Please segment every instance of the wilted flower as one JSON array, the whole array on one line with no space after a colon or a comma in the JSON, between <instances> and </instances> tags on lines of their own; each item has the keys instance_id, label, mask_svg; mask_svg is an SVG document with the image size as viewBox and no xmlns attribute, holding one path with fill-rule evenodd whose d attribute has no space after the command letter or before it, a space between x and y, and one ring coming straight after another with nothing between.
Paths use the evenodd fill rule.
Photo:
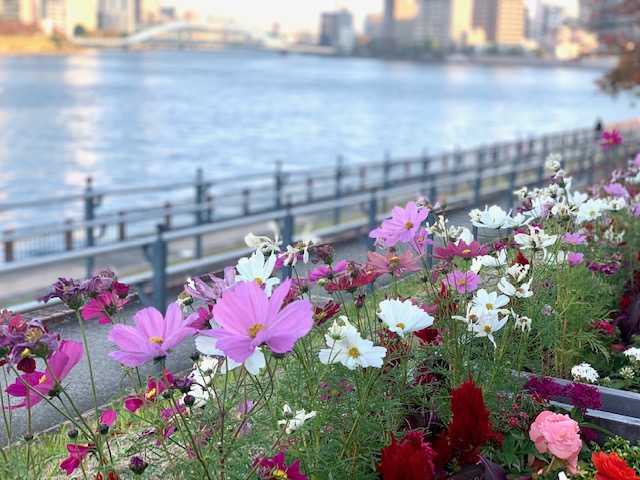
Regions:
<instances>
[{"instance_id":1,"label":"wilted flower","mask_svg":"<svg viewBox=\"0 0 640 480\"><path fill-rule=\"evenodd\" d=\"M306 413L306 410L302 409L296 411L295 416L288 404L285 404L283 408L283 412L285 419L278 421L278 425L285 425L285 433L290 434L294 431L301 427L305 422L307 420L316 416L317 412L313 411Z\"/></svg>"}]
</instances>

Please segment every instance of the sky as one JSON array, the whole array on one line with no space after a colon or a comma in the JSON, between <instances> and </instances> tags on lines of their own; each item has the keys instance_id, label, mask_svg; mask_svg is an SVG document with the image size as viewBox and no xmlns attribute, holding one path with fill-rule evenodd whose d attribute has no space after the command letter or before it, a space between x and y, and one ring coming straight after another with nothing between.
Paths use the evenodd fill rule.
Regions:
<instances>
[{"instance_id":1,"label":"sky","mask_svg":"<svg viewBox=\"0 0 640 480\"><path fill-rule=\"evenodd\" d=\"M324 11L334 11L340 8L347 8L354 16L354 26L358 32L362 32L364 19L368 14L382 12L384 0L231 0L164 0L163 4L179 4L181 8L198 12L205 17L212 14L216 17L231 18L244 27L267 31L271 30L274 23L279 23L281 32L293 32L305 30L315 32L319 31L320 13ZM541 0L545 3L565 6L570 11L577 11L578 0ZM525 0L530 8L534 8L536 0Z\"/></svg>"}]
</instances>

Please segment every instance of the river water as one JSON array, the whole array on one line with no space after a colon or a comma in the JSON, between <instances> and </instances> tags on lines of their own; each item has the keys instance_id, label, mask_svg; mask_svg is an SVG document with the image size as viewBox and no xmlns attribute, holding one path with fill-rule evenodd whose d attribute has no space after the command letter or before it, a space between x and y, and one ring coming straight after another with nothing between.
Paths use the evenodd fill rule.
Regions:
<instances>
[{"instance_id":1,"label":"river water","mask_svg":"<svg viewBox=\"0 0 640 480\"><path fill-rule=\"evenodd\" d=\"M0 203L82 192L87 175L92 175L98 188L158 183L194 178L196 167L202 167L207 177L273 170L275 161L316 169L335 164L336 155L343 155L346 161L381 160L387 150L394 157L418 156L425 148L432 152L468 147L548 132L594 126L597 116L609 121L629 119L639 115L627 96L615 100L598 92L594 82L603 72L580 68L492 67L455 64L425 64L367 59L282 55L269 52L243 51L201 52L169 51L161 52L104 52L69 56L0 58ZM0 228L34 221L33 214L0 213Z\"/></svg>"}]
</instances>

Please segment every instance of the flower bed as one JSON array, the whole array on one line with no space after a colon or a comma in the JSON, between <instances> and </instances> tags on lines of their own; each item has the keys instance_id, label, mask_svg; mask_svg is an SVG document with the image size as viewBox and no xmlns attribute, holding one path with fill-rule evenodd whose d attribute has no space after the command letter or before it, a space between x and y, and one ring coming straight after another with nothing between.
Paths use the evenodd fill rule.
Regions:
<instances>
[{"instance_id":1,"label":"flower bed","mask_svg":"<svg viewBox=\"0 0 640 480\"><path fill-rule=\"evenodd\" d=\"M546 375L637 389L640 364L636 359L640 199L640 156L589 195L573 191L555 155L546 162L552 174L548 188L516 192L521 203L515 214L496 206L470 212L471 223L491 241L483 244L467 229L447 225L446 210L421 198L393 208L391 217L370 233L380 251L370 252L366 265L336 258L332 247L304 242L284 247L268 237L248 235L246 240L256 253L225 269L224 276L189 281L182 296L163 313L151 308L140 309L131 321L122 314L130 290L107 271L83 282L60 279L46 299L58 297L75 312L81 331L88 320L102 324L115 349L109 353L133 388L116 396L112 409L95 404L94 417L81 417L64 379L89 351L82 342L63 340L36 320L28 323L4 311L1 341L3 361L17 376L6 381L3 408L33 410L48 402L73 423L67 434L45 440L28 433L23 443L9 443L0 478L20 478L27 470L34 479L58 474L113 479L134 475L146 478L374 479L515 478L596 478L637 478L640 450L622 439L607 439L603 446L593 443L597 426L584 417L608 402L607 392L582 383L548 381ZM181 377L165 369L165 360L178 345L195 337L194 371ZM560 395L572 403L569 414L552 401ZM157 374L146 379L139 368L154 364ZM94 384L96 372L88 372Z\"/></svg>"}]
</instances>

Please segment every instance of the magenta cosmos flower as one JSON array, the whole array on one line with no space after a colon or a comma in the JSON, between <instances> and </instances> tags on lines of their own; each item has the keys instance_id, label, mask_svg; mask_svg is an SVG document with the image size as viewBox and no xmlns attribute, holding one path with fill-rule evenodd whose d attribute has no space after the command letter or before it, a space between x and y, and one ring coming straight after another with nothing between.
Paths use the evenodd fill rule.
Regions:
<instances>
[{"instance_id":1,"label":"magenta cosmos flower","mask_svg":"<svg viewBox=\"0 0 640 480\"><path fill-rule=\"evenodd\" d=\"M381 238L387 247L393 246L399 242L409 242L414 240L416 233L419 229L422 222L426 220L430 212L428 208L424 207L420 210L415 202L409 201L405 208L396 205L392 210L392 219L383 220L380 228L375 229L369 233L369 237L374 238Z\"/></svg>"},{"instance_id":2,"label":"magenta cosmos flower","mask_svg":"<svg viewBox=\"0 0 640 480\"><path fill-rule=\"evenodd\" d=\"M270 458L263 457L262 459L257 459L253 462L256 467L256 471L262 480L278 480L282 479L297 480L308 480L308 478L300 472L300 459L296 460L293 464L288 466L284 464L285 458L284 452L279 452L278 454Z\"/></svg>"},{"instance_id":3,"label":"magenta cosmos flower","mask_svg":"<svg viewBox=\"0 0 640 480\"><path fill-rule=\"evenodd\" d=\"M308 333L313 325L313 309L311 303L306 300L295 301L281 308L290 288L291 280L287 279L268 297L265 291L254 282L241 282L232 289L226 292L213 308L213 318L223 328L199 332L218 339L217 348L234 361L242 363L249 358L260 345L265 344L275 353L286 353L292 350L296 341Z\"/></svg>"},{"instance_id":4,"label":"magenta cosmos flower","mask_svg":"<svg viewBox=\"0 0 640 480\"><path fill-rule=\"evenodd\" d=\"M623 140L619 132L615 128L610 132L604 131L602 135L602 140L599 144L600 147L605 148L613 147L613 146L621 144Z\"/></svg>"},{"instance_id":5,"label":"magenta cosmos flower","mask_svg":"<svg viewBox=\"0 0 640 480\"><path fill-rule=\"evenodd\" d=\"M28 374L24 374L11 385L7 387L6 392L11 396L24 398L21 403L10 407L12 409L28 406L30 407L40 402L48 395L55 396L58 392L57 385L64 379L75 365L81 360L83 353L83 348L82 343L73 341L66 340L61 342L59 350L51 356L48 362L48 368L46 372L36 371ZM24 383L28 383L29 387Z\"/></svg>"},{"instance_id":6,"label":"magenta cosmos flower","mask_svg":"<svg viewBox=\"0 0 640 480\"><path fill-rule=\"evenodd\" d=\"M455 270L454 272L447 275L446 282L450 287L455 287L458 293L462 294L473 291L477 289L482 278L473 271L462 272L459 270Z\"/></svg>"},{"instance_id":7,"label":"magenta cosmos flower","mask_svg":"<svg viewBox=\"0 0 640 480\"><path fill-rule=\"evenodd\" d=\"M118 312L122 311L124 304L128 303L129 299L114 298L114 294L109 291L105 291L96 297L91 299L90 303L82 308L81 313L83 320L89 320L98 316L98 324L107 324L112 323L112 319Z\"/></svg>"},{"instance_id":8,"label":"magenta cosmos flower","mask_svg":"<svg viewBox=\"0 0 640 480\"><path fill-rule=\"evenodd\" d=\"M139 366L151 360L158 360L167 356L171 350L181 343L185 338L196 333L196 329L189 327L190 323L184 320L180 306L176 302L168 306L165 318L157 309L151 307L143 309L136 313L133 320L137 328L127 325L115 324L108 337L120 350L108 354L113 358L126 366L133 367Z\"/></svg>"}]
</instances>

